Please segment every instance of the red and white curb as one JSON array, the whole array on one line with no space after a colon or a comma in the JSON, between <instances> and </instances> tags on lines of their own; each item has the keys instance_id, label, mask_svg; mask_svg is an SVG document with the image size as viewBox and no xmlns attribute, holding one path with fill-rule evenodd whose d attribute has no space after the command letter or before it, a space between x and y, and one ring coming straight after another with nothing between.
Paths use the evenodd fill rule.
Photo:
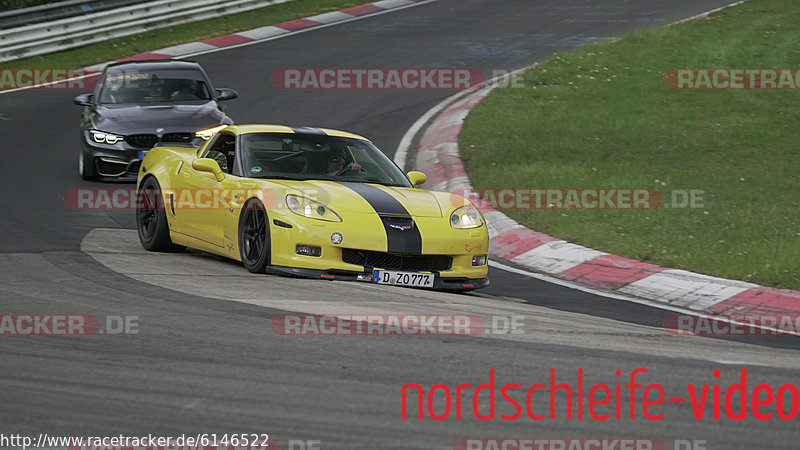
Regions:
<instances>
[{"instance_id":1,"label":"red and white curb","mask_svg":"<svg viewBox=\"0 0 800 450\"><path fill-rule=\"evenodd\" d=\"M200 41L172 46L135 55L118 60L123 61L151 60L188 57L220 50L227 48L252 44L270 40L292 34L341 23L394 10L410 7L437 0L383 0L375 2L368 3L340 10L316 15L310 17L292 20L228 35L216 37ZM109 63L104 63L86 68L95 71L100 71Z\"/></svg>"},{"instance_id":2,"label":"red and white curb","mask_svg":"<svg viewBox=\"0 0 800 450\"><path fill-rule=\"evenodd\" d=\"M491 256L535 271L593 288L612 291L676 308L693 310L710 314L737 316L753 315L800 314L800 291L774 289L745 282L714 277L676 269L667 268L584 247L523 226L486 203L476 199L475 204L483 212L489 228ZM401 167L405 166L408 151L417 137L413 165L429 176L424 188L462 194L473 189L459 157L458 137L467 114L501 82L495 81L482 88L450 97L422 117L408 132L402 141L395 160Z\"/></svg>"}]
</instances>

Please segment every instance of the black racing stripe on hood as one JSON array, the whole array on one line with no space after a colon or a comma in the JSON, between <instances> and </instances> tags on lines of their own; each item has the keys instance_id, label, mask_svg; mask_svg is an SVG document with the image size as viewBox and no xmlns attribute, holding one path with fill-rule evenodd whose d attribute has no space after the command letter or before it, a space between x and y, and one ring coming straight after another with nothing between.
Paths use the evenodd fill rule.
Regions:
<instances>
[{"instance_id":1,"label":"black racing stripe on hood","mask_svg":"<svg viewBox=\"0 0 800 450\"><path fill-rule=\"evenodd\" d=\"M321 130L316 128L310 127L290 127L296 134L319 135L326 136L327 134Z\"/></svg>"},{"instance_id":2,"label":"black racing stripe on hood","mask_svg":"<svg viewBox=\"0 0 800 450\"><path fill-rule=\"evenodd\" d=\"M369 202L379 215L386 215L407 217L411 217L411 215L402 204L389 194L378 188L367 184L355 182L340 182L338 183L356 192Z\"/></svg>"},{"instance_id":3,"label":"black racing stripe on hood","mask_svg":"<svg viewBox=\"0 0 800 450\"><path fill-rule=\"evenodd\" d=\"M381 218L387 237L387 251L393 253L422 254L422 242L419 230L411 215L399 201L386 192L376 187L367 184L352 182L340 182L340 184L356 192L369 203Z\"/></svg>"}]
</instances>

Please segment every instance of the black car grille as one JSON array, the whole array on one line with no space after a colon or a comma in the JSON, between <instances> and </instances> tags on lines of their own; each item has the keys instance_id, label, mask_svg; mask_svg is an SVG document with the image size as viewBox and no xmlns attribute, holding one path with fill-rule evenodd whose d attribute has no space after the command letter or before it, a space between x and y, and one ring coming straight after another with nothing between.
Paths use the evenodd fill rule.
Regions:
<instances>
[{"instance_id":1,"label":"black car grille","mask_svg":"<svg viewBox=\"0 0 800 450\"><path fill-rule=\"evenodd\" d=\"M192 141L194 137L194 133L167 133L162 136L160 140L156 134L145 134L129 135L124 138L132 147L147 149L154 147L158 142L171 143L188 143Z\"/></svg>"},{"instance_id":2,"label":"black car grille","mask_svg":"<svg viewBox=\"0 0 800 450\"><path fill-rule=\"evenodd\" d=\"M191 142L194 137L194 133L168 133L163 135L161 142L169 142L186 143Z\"/></svg>"},{"instance_id":3,"label":"black car grille","mask_svg":"<svg viewBox=\"0 0 800 450\"><path fill-rule=\"evenodd\" d=\"M342 261L346 263L368 267L395 270L424 271L441 271L450 269L452 265L452 257L445 255L403 255L380 252L348 249L342 249Z\"/></svg>"},{"instance_id":4,"label":"black car grille","mask_svg":"<svg viewBox=\"0 0 800 450\"><path fill-rule=\"evenodd\" d=\"M140 168L141 162L142 161L136 160L138 161L133 161L128 167L127 171L130 173L138 173Z\"/></svg>"},{"instance_id":5,"label":"black car grille","mask_svg":"<svg viewBox=\"0 0 800 450\"><path fill-rule=\"evenodd\" d=\"M125 137L125 141L130 145L134 147L141 148L151 148L157 144L158 140L158 136L153 134L140 134L136 135L129 135Z\"/></svg>"}]
</instances>

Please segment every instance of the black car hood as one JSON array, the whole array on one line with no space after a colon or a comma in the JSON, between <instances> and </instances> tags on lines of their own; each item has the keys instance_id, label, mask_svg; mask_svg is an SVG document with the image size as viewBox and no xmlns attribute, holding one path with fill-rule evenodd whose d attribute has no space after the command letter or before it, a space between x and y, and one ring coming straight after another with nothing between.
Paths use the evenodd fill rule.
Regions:
<instances>
[{"instance_id":1,"label":"black car hood","mask_svg":"<svg viewBox=\"0 0 800 450\"><path fill-rule=\"evenodd\" d=\"M98 105L93 116L94 127L99 130L123 135L130 134L153 134L158 129L164 129L158 133L183 132L191 132L217 126L221 124L228 124L233 122L218 108L216 101L210 101L202 104L189 104L167 105L163 104L151 105Z\"/></svg>"}]
</instances>

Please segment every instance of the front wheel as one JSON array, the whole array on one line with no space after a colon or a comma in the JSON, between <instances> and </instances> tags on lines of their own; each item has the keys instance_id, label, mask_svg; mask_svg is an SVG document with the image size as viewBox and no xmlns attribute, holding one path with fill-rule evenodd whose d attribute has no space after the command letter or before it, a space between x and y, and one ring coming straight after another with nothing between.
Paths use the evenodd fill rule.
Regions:
<instances>
[{"instance_id":1,"label":"front wheel","mask_svg":"<svg viewBox=\"0 0 800 450\"><path fill-rule=\"evenodd\" d=\"M244 266L252 273L264 273L270 261L270 241L268 217L266 210L261 202L257 199L252 199L246 203L240 219L238 230L238 239L241 259Z\"/></svg>"},{"instance_id":2,"label":"front wheel","mask_svg":"<svg viewBox=\"0 0 800 450\"><path fill-rule=\"evenodd\" d=\"M78 166L79 170L79 174L83 180L93 180L97 178L97 173L94 164L93 158L89 157L88 161L82 149L79 154Z\"/></svg>"},{"instance_id":3,"label":"front wheel","mask_svg":"<svg viewBox=\"0 0 800 450\"><path fill-rule=\"evenodd\" d=\"M185 247L173 243L170 238L169 231L162 193L158 181L150 175L142 184L137 194L136 211L136 218L138 234L142 245L147 251L166 252L176 252L183 251Z\"/></svg>"}]
</instances>

